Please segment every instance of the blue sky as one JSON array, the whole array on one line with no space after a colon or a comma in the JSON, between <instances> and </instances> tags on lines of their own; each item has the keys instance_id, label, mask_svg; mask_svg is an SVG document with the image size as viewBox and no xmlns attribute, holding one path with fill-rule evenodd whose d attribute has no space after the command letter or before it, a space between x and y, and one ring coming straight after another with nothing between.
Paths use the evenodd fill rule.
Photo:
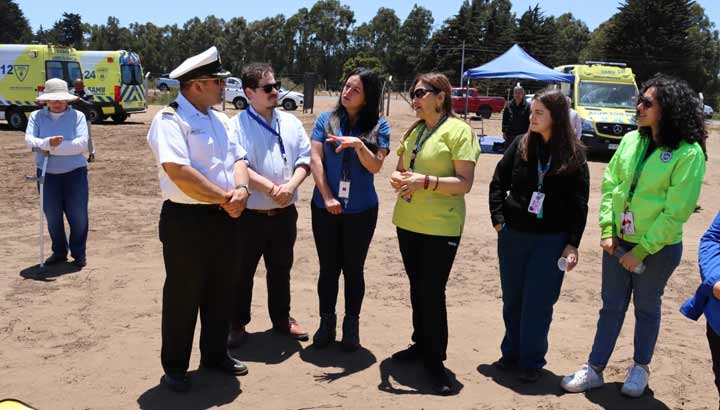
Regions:
<instances>
[{"instance_id":1,"label":"blue sky","mask_svg":"<svg viewBox=\"0 0 720 410\"><path fill-rule=\"evenodd\" d=\"M65 12L79 13L83 17L83 21L93 24L104 24L110 15L119 18L122 25L126 26L133 22L152 22L158 25L175 24L181 25L187 20L196 16L203 18L211 14L228 20L233 17L242 16L251 21L283 13L287 17L293 15L301 7L311 7L315 1L284 0L231 2L227 1L203 2L184 0L178 0L171 2L156 2L144 0L127 0L104 2L91 1L71 2L36 0L16 0L35 31L41 25L46 28L52 25ZM585 22L591 30L595 28L615 13L620 2L616 0L572 1L563 0L511 0L514 12L519 15L530 7L540 2L542 11L549 15L559 15L569 11ZM356 22L365 22L372 18L379 7L392 7L403 21L416 2L431 10L435 19L435 28L439 27L443 21L457 12L463 0L431 0L421 1L397 0L392 2L373 0L340 0L354 10ZM716 25L720 25L720 0L699 0L698 2L706 9L706 13Z\"/></svg>"}]
</instances>

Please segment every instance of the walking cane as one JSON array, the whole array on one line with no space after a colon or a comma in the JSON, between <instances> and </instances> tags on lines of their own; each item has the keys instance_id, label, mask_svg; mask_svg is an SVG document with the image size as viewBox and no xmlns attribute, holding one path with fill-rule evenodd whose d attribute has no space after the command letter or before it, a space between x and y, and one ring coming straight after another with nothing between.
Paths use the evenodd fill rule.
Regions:
<instances>
[{"instance_id":1,"label":"walking cane","mask_svg":"<svg viewBox=\"0 0 720 410\"><path fill-rule=\"evenodd\" d=\"M40 176L25 176L26 180L39 183L40 202L39 213L39 225L40 247L40 253L39 251L40 258L39 267L40 271L44 271L44 228L43 230L44 217L43 213L44 207L44 184L47 165L50 154L49 152L38 148L33 148L31 151L39 153L43 156L43 163Z\"/></svg>"}]
</instances>

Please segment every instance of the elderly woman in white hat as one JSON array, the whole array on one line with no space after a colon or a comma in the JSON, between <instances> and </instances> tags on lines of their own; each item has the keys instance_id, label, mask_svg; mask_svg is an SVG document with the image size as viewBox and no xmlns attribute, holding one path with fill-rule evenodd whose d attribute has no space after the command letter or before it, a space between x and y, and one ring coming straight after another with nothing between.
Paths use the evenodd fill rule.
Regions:
<instances>
[{"instance_id":1,"label":"elderly woman in white hat","mask_svg":"<svg viewBox=\"0 0 720 410\"><path fill-rule=\"evenodd\" d=\"M69 249L75 266L82 267L86 265L86 241L88 233L88 191L87 162L83 154L87 149L88 131L84 114L69 107L68 103L78 98L68 92L68 85L63 79L52 78L45 83L44 93L37 97L38 102L46 102L46 108L32 112L29 118L25 136L26 146L35 149L35 158L39 176L44 156L49 155L44 186L44 210L52 243L52 254L44 263L50 265L67 261L67 254ZM64 228L63 215L67 218L70 228L69 243Z\"/></svg>"}]
</instances>

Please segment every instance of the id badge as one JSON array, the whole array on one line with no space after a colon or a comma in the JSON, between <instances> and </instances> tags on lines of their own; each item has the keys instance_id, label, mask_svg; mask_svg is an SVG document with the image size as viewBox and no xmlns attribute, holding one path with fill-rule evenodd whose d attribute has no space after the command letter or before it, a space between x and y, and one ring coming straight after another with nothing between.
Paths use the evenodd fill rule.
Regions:
<instances>
[{"instance_id":1,"label":"id badge","mask_svg":"<svg viewBox=\"0 0 720 410\"><path fill-rule=\"evenodd\" d=\"M288 182L292 179L293 173L292 169L291 169L290 165L285 165L283 168L283 176L284 182Z\"/></svg>"},{"instance_id":2,"label":"id badge","mask_svg":"<svg viewBox=\"0 0 720 410\"><path fill-rule=\"evenodd\" d=\"M350 181L346 181L342 180L339 185L338 197L342 199L349 199L350 193Z\"/></svg>"},{"instance_id":3,"label":"id badge","mask_svg":"<svg viewBox=\"0 0 720 410\"><path fill-rule=\"evenodd\" d=\"M622 219L621 232L624 234L634 234L635 232L633 213L629 211L621 213Z\"/></svg>"},{"instance_id":4,"label":"id badge","mask_svg":"<svg viewBox=\"0 0 720 410\"><path fill-rule=\"evenodd\" d=\"M528 208L528 212L532 213L537 215L541 213L544 199L545 198L545 194L541 192L535 191L532 195Z\"/></svg>"}]
</instances>

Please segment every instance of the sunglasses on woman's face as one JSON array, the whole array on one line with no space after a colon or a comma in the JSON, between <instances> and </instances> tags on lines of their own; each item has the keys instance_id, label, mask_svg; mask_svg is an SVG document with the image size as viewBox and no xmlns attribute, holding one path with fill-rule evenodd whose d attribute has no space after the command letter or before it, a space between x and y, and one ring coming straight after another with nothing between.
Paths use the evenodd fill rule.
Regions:
<instances>
[{"instance_id":1,"label":"sunglasses on woman's face","mask_svg":"<svg viewBox=\"0 0 720 410\"><path fill-rule=\"evenodd\" d=\"M410 98L412 99L416 98L421 99L428 93L432 93L437 94L438 92L437 90L431 89L420 88L416 88L416 89L410 92Z\"/></svg>"},{"instance_id":2,"label":"sunglasses on woman's face","mask_svg":"<svg viewBox=\"0 0 720 410\"><path fill-rule=\"evenodd\" d=\"M652 107L653 105L653 101L649 99L644 96L639 96L637 100L637 105L642 105L643 108L648 109Z\"/></svg>"},{"instance_id":3,"label":"sunglasses on woman's face","mask_svg":"<svg viewBox=\"0 0 720 410\"><path fill-rule=\"evenodd\" d=\"M270 94L271 93L273 89L279 91L281 87L281 83L279 81L277 82L257 87L257 88L261 88L266 94Z\"/></svg>"}]
</instances>

